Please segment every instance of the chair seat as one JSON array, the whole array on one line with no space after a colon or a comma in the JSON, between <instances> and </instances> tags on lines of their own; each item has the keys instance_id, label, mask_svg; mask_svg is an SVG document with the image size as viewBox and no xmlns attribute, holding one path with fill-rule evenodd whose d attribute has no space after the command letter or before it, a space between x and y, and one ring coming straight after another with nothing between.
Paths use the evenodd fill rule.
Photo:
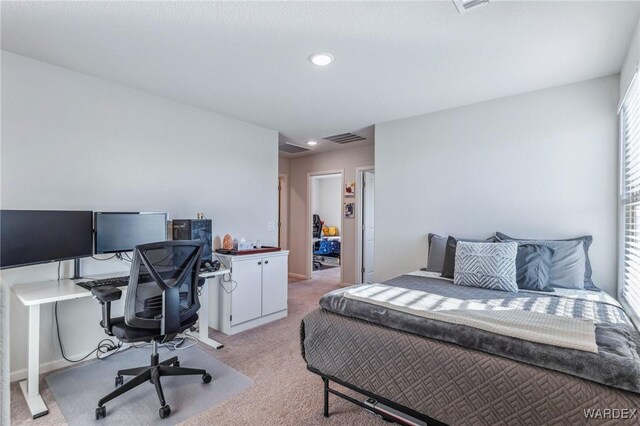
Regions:
<instances>
[{"instance_id":1,"label":"chair seat","mask_svg":"<svg viewBox=\"0 0 640 426\"><path fill-rule=\"evenodd\" d=\"M162 336L161 329L151 329L132 327L126 324L123 316L121 317L116 317L111 319L111 333L121 341L126 342L135 342L144 341L149 342L158 337ZM198 321L198 315L196 314L181 322L180 331L181 332L193 326ZM100 323L103 326L102 320Z\"/></svg>"}]
</instances>

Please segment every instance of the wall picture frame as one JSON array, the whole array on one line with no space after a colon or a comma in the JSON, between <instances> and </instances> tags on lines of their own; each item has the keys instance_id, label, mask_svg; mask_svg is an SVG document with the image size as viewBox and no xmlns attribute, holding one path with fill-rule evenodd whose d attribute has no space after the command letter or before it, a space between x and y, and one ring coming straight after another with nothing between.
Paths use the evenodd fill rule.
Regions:
<instances>
[{"instance_id":1,"label":"wall picture frame","mask_svg":"<svg viewBox=\"0 0 640 426\"><path fill-rule=\"evenodd\" d=\"M344 196L347 198L355 197L355 194L356 182L354 181L349 184L345 185L345 192Z\"/></svg>"},{"instance_id":2,"label":"wall picture frame","mask_svg":"<svg viewBox=\"0 0 640 426\"><path fill-rule=\"evenodd\" d=\"M355 216L355 203L353 202L345 202L344 205L344 217L347 218L354 218Z\"/></svg>"}]
</instances>

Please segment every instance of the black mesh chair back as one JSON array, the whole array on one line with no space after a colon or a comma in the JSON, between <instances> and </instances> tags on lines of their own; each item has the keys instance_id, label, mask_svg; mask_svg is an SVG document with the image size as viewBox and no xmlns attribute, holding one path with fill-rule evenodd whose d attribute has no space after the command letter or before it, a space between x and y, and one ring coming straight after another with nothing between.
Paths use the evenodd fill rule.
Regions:
<instances>
[{"instance_id":1,"label":"black mesh chair back","mask_svg":"<svg viewBox=\"0 0 640 426\"><path fill-rule=\"evenodd\" d=\"M319 215L314 213L313 218L313 230L312 228L313 234L313 238L320 238L321 236L322 227L322 223Z\"/></svg>"},{"instance_id":2,"label":"black mesh chair back","mask_svg":"<svg viewBox=\"0 0 640 426\"><path fill-rule=\"evenodd\" d=\"M198 277L203 249L202 241L167 241L140 245L135 248L132 263L125 304L124 320L129 327L148 329L159 329L159 334L165 336L163 341L171 340L180 330L181 325L196 314L200 306L198 298Z\"/></svg>"}]
</instances>

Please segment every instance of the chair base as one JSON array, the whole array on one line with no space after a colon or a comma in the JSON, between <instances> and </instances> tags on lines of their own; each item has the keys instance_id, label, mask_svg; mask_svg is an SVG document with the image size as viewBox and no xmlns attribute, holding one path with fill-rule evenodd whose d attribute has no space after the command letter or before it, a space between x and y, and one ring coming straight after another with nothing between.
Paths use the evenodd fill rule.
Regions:
<instances>
[{"instance_id":1,"label":"chair base","mask_svg":"<svg viewBox=\"0 0 640 426\"><path fill-rule=\"evenodd\" d=\"M201 375L203 383L210 383L213 377L203 369L181 367L177 356L172 357L164 361L160 362L157 352L157 342L154 341L150 364L149 366L131 368L118 371L115 380L116 389L101 399L99 401L95 412L97 420L106 416L106 408L104 404L133 389L144 382L148 381L154 385L161 407L160 406L159 414L161 418L165 418L169 416L171 412L170 408L165 399L164 396L160 378L164 376L172 376ZM124 376L135 376L125 383Z\"/></svg>"}]
</instances>

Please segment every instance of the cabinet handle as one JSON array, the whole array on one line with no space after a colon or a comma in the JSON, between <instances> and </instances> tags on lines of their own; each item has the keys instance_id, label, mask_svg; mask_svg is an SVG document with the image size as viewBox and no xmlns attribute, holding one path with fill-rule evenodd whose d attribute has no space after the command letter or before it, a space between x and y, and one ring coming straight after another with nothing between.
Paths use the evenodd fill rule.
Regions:
<instances>
[{"instance_id":1,"label":"cabinet handle","mask_svg":"<svg viewBox=\"0 0 640 426\"><path fill-rule=\"evenodd\" d=\"M261 265L263 263L260 261L258 261L258 265Z\"/></svg>"},{"instance_id":2,"label":"cabinet handle","mask_svg":"<svg viewBox=\"0 0 640 426\"><path fill-rule=\"evenodd\" d=\"M267 264L270 262L267 260L263 263Z\"/></svg>"}]
</instances>

